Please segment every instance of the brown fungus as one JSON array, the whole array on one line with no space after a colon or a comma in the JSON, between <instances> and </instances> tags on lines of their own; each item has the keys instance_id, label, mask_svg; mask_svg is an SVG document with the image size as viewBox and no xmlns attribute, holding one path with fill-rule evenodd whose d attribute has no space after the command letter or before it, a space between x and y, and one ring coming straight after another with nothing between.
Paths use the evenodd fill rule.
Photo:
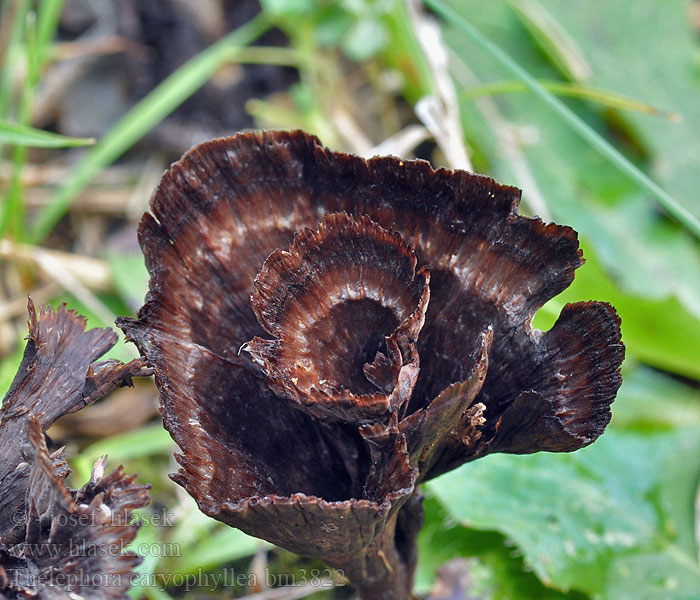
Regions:
<instances>
[{"instance_id":1,"label":"brown fungus","mask_svg":"<svg viewBox=\"0 0 700 600\"><path fill-rule=\"evenodd\" d=\"M290 397L307 406L310 413L334 421L341 420L358 423L398 412L410 399L419 370L416 344L429 300L429 274L425 268L416 274L416 256L398 235L383 229L366 216L355 220L346 213L325 215L318 232L307 229L296 236L288 252L276 250L267 258L254 282L255 289L251 302L258 321L273 339L254 338L245 348L268 375L268 383L280 398Z\"/></svg>"},{"instance_id":2,"label":"brown fungus","mask_svg":"<svg viewBox=\"0 0 700 600\"><path fill-rule=\"evenodd\" d=\"M131 521L132 510L149 503L148 486L134 484L134 476L125 476L120 468L104 476L105 458L95 463L91 480L77 492L67 488L64 481L70 472L61 450L49 454L42 432L61 416L78 410L100 398L117 386L131 383L131 377L151 374L142 358L125 364L113 360L94 362L112 347L117 340L116 333L108 328L85 331L85 319L62 306L55 310L42 308L38 317L31 299L29 305L29 336L22 363L0 409L0 598L73 599L77 597L101 599L126 597L133 569L140 559L124 549L136 534L137 528Z\"/></svg>"},{"instance_id":3,"label":"brown fungus","mask_svg":"<svg viewBox=\"0 0 700 600\"><path fill-rule=\"evenodd\" d=\"M133 523L132 510L149 504L149 486L134 484L135 476L125 476L121 467L104 476L105 457L95 463L90 481L77 491L69 490L63 481L70 471L63 461L57 468L58 455L48 453L38 418L32 417L28 424L29 449L27 459L31 464L25 499L26 513L21 520L24 525L24 536L21 542L9 546L0 542L0 597L9 599L35 597L41 600L64 599L126 599L134 568L140 561L140 557L125 549L137 534L138 526Z\"/></svg>"},{"instance_id":4,"label":"brown fungus","mask_svg":"<svg viewBox=\"0 0 700 600\"><path fill-rule=\"evenodd\" d=\"M592 442L604 431L619 384L623 353L618 316L609 304L594 302L566 305L553 329L545 333L530 328L535 311L570 284L582 260L574 230L517 215L520 191L463 171L433 170L426 162L383 157L369 160L330 151L304 132L247 133L196 146L166 172L139 227L140 240L151 276L150 291L137 319L121 319L120 325L154 367L165 425L181 449L180 470L173 478L184 486L208 515L298 553L321 558L348 574L364 598L403 600L409 596L415 560L415 540L422 520L418 483L490 452L572 451Z\"/></svg>"}]
</instances>

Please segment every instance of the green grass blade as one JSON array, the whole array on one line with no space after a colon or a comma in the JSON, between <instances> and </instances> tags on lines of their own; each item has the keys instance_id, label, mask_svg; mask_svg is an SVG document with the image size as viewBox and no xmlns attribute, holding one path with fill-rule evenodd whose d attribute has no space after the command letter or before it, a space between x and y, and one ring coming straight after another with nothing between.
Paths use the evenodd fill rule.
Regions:
<instances>
[{"instance_id":1,"label":"green grass blade","mask_svg":"<svg viewBox=\"0 0 700 600\"><path fill-rule=\"evenodd\" d=\"M580 84L554 80L546 80L538 79L539 83L550 92L556 95L590 101L605 107L614 109L634 111L649 115L662 117L674 122L681 122L682 118L676 113L658 108L630 97L607 90ZM489 95L520 93L529 91L526 86L521 80L506 80L487 83L463 90L459 95L461 101L471 100Z\"/></svg>"},{"instance_id":2,"label":"green grass blade","mask_svg":"<svg viewBox=\"0 0 700 600\"><path fill-rule=\"evenodd\" d=\"M57 147L77 144L67 144L47 135L32 135L30 125L36 91L47 59L65 0L40 0L36 12L25 9L24 20L24 54L26 71L23 84L21 97L16 116L17 126L26 130L5 128L4 134L16 138L22 133L25 140L13 143L12 154L12 175L0 219L0 236L9 228L15 239L22 239L25 234L25 221L24 192L21 180L21 173L27 160L27 146ZM32 137L36 143L31 142Z\"/></svg>"},{"instance_id":3,"label":"green grass blade","mask_svg":"<svg viewBox=\"0 0 700 600\"><path fill-rule=\"evenodd\" d=\"M28 238L35 244L39 243L47 236L62 217L78 194L83 190L97 173L115 160L203 85L222 64L235 58L238 50L252 42L269 28L269 23L260 15L194 57L165 80L115 124L73 170L68 180L57 190L48 206L39 214Z\"/></svg>"},{"instance_id":4,"label":"green grass blade","mask_svg":"<svg viewBox=\"0 0 700 600\"><path fill-rule=\"evenodd\" d=\"M49 59L50 51L63 8L66 0L41 0L38 7L37 16L37 47L39 60L43 65Z\"/></svg>"},{"instance_id":5,"label":"green grass blade","mask_svg":"<svg viewBox=\"0 0 700 600\"><path fill-rule=\"evenodd\" d=\"M8 4L0 8L0 17L5 18L12 17L13 21L11 31L7 45L4 49L2 68L0 70L0 117L6 117L10 111L12 94L12 66L17 57L18 52L22 42L22 37L26 20L26 16L29 6L28 0L18 0L12 5Z\"/></svg>"},{"instance_id":6,"label":"green grass blade","mask_svg":"<svg viewBox=\"0 0 700 600\"><path fill-rule=\"evenodd\" d=\"M546 104L576 132L589 143L602 155L658 200L659 204L673 217L697 237L700 238L700 221L674 198L664 190L589 126L564 104L549 92L534 78L508 55L441 0L425 0L425 4L450 23L472 38L527 86L531 92Z\"/></svg>"},{"instance_id":7,"label":"green grass blade","mask_svg":"<svg viewBox=\"0 0 700 600\"><path fill-rule=\"evenodd\" d=\"M161 425L153 425L120 434L100 440L84 449L72 462L72 466L77 478L82 481L90 477L90 472L95 461L103 455L108 455L113 461L117 462L159 454L169 454L175 445L170 435Z\"/></svg>"},{"instance_id":8,"label":"green grass blade","mask_svg":"<svg viewBox=\"0 0 700 600\"><path fill-rule=\"evenodd\" d=\"M574 41L553 16L537 0L507 0L509 4L536 42L558 69L567 79L578 82L586 81L591 78L592 70L585 57Z\"/></svg>"},{"instance_id":9,"label":"green grass blade","mask_svg":"<svg viewBox=\"0 0 700 600\"><path fill-rule=\"evenodd\" d=\"M0 220L0 236L3 236L8 229L15 239L21 239L23 235L24 216L23 189L21 178L21 172L27 159L27 148L23 145L14 145L11 150L12 174L8 191L5 196L3 210ZM26 70L22 87L22 93L16 117L17 122L21 125L28 125L30 118L35 87L38 80L39 64L37 55L36 32L36 14L30 10L25 14L24 41L24 63Z\"/></svg>"},{"instance_id":10,"label":"green grass blade","mask_svg":"<svg viewBox=\"0 0 700 600\"><path fill-rule=\"evenodd\" d=\"M75 138L61 135L45 131L27 126L0 120L0 144L7 144L19 146L23 146L47 148L57 148L81 146L94 144L95 140L91 138Z\"/></svg>"},{"instance_id":11,"label":"green grass blade","mask_svg":"<svg viewBox=\"0 0 700 600\"><path fill-rule=\"evenodd\" d=\"M222 529L218 529L208 535L193 547L189 548L187 555L180 558L174 566L177 572L184 574L191 573L196 573L198 569L206 570L231 561L255 554L256 550L262 545L268 546L268 543L250 536L239 530L227 527Z\"/></svg>"}]
</instances>

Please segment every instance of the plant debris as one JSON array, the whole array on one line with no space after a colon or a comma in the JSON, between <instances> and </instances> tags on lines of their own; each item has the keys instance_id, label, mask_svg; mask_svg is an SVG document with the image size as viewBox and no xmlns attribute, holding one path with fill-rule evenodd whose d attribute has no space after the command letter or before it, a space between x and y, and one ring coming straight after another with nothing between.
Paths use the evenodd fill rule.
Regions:
<instances>
[{"instance_id":1,"label":"plant debris","mask_svg":"<svg viewBox=\"0 0 700 600\"><path fill-rule=\"evenodd\" d=\"M105 477L106 456L96 462L90 480L79 492L68 489L63 481L70 473L62 449L49 454L42 431L63 415L77 411L99 399L118 386L130 384L133 376L148 376L152 371L141 358L125 364L115 360L95 361L116 343L116 333L108 328L85 331L85 319L61 306L56 310L42 308L38 316L30 298L29 303L29 337L22 362L0 410L0 598L34 597L41 598L66 597L70 593L96 598L123 598L130 583L131 571L140 559L124 549L134 537L138 528L131 520L132 510L149 503L148 486L134 484L134 476L125 476L120 467Z\"/></svg>"}]
</instances>

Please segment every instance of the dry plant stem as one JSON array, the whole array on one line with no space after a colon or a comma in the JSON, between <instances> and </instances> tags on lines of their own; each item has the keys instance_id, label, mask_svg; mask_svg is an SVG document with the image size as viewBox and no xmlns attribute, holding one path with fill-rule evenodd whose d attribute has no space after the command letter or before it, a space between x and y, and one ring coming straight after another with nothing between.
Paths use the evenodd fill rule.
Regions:
<instances>
[{"instance_id":1,"label":"dry plant stem","mask_svg":"<svg viewBox=\"0 0 700 600\"><path fill-rule=\"evenodd\" d=\"M31 245L17 243L8 239L0 240L0 258L5 258L16 261L21 261L40 266L46 265L48 261L59 264L73 278L79 281L81 285L90 290L98 292L111 290L111 271L109 265L104 261L81 255L53 250ZM26 298L22 298L22 311L26 310Z\"/></svg>"}]
</instances>

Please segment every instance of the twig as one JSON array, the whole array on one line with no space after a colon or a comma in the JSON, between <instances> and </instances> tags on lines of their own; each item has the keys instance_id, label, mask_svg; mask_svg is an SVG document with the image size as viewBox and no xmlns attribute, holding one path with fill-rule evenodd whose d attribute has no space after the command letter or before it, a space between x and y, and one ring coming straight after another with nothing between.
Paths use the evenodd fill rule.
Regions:
<instances>
[{"instance_id":1,"label":"twig","mask_svg":"<svg viewBox=\"0 0 700 600\"><path fill-rule=\"evenodd\" d=\"M66 290L72 294L83 304L89 309L105 324L112 324L117 316L84 285L60 260L51 254L45 252L39 254L36 259L39 267L43 270L46 275L54 280ZM139 355L133 350L133 357L135 358ZM132 351L132 346L127 347Z\"/></svg>"},{"instance_id":2,"label":"twig","mask_svg":"<svg viewBox=\"0 0 700 600\"><path fill-rule=\"evenodd\" d=\"M430 138L430 133L425 127L418 125L410 125L393 135L374 147L368 152L363 155L366 157L392 155L402 158L407 156L421 143Z\"/></svg>"},{"instance_id":3,"label":"twig","mask_svg":"<svg viewBox=\"0 0 700 600\"><path fill-rule=\"evenodd\" d=\"M38 305L43 303L55 296L62 290L61 286L54 282L50 282L40 287L30 290L28 294L15 298L0 303L0 308L1 322L6 322L18 317L26 317L27 309L27 295L34 299Z\"/></svg>"},{"instance_id":4,"label":"twig","mask_svg":"<svg viewBox=\"0 0 700 600\"><path fill-rule=\"evenodd\" d=\"M61 271L65 271L69 276L78 281L79 285L95 292L107 291L112 289L112 280L111 269L107 263L98 259L44 248L31 245L17 243L4 238L0 243L0 257L15 260L29 262L38 266L59 263ZM26 299L23 306L26 310Z\"/></svg>"},{"instance_id":5,"label":"twig","mask_svg":"<svg viewBox=\"0 0 700 600\"><path fill-rule=\"evenodd\" d=\"M458 96L449 72L447 49L443 41L438 23L421 11L417 0L409 0L408 5L412 23L416 36L431 67L436 90L436 94L419 99L415 107L416 114L432 134L452 169L474 170L466 148L459 110Z\"/></svg>"}]
</instances>

